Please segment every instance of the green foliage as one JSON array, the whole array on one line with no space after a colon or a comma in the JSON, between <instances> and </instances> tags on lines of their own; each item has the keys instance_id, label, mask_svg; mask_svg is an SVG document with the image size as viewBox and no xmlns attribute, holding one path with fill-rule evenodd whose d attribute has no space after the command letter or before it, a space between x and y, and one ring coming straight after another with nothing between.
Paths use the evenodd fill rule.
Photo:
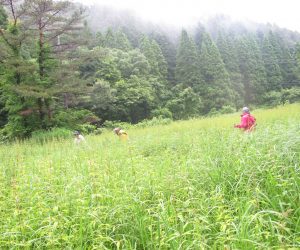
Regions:
<instances>
[{"instance_id":1,"label":"green foliage","mask_svg":"<svg viewBox=\"0 0 300 250\"><path fill-rule=\"evenodd\" d=\"M121 79L121 74L114 63L112 58L108 57L108 58L103 59L105 60L98 61L97 67L97 71L95 73L95 77L101 79L105 80L111 83L115 83L117 81Z\"/></svg>"},{"instance_id":2,"label":"green foliage","mask_svg":"<svg viewBox=\"0 0 300 250\"><path fill-rule=\"evenodd\" d=\"M280 92L273 91L266 93L264 97L264 101L265 105L272 107L280 105L280 104L291 103L299 102L300 100L300 88L296 87L295 87L288 89L284 89Z\"/></svg>"},{"instance_id":3,"label":"green foliage","mask_svg":"<svg viewBox=\"0 0 300 250\"><path fill-rule=\"evenodd\" d=\"M216 46L207 33L203 33L200 55L200 59L201 71L205 82L204 86L199 89L200 94L202 94L204 101L204 109L205 113L209 112L213 108L220 109L226 105L233 105L234 97L234 90L231 85L229 76L217 47Z\"/></svg>"},{"instance_id":4,"label":"green foliage","mask_svg":"<svg viewBox=\"0 0 300 250\"><path fill-rule=\"evenodd\" d=\"M8 142L9 142L10 139L7 133L4 129L0 129L0 144L4 144Z\"/></svg>"},{"instance_id":5,"label":"green foliage","mask_svg":"<svg viewBox=\"0 0 300 250\"><path fill-rule=\"evenodd\" d=\"M96 34L95 41L95 47L100 46L98 47L103 47L104 45L104 37L102 33L98 31Z\"/></svg>"},{"instance_id":6,"label":"green foliage","mask_svg":"<svg viewBox=\"0 0 300 250\"><path fill-rule=\"evenodd\" d=\"M99 135L103 134L106 130L106 129L101 127L97 127L93 132L94 135Z\"/></svg>"},{"instance_id":7,"label":"green foliage","mask_svg":"<svg viewBox=\"0 0 300 250\"><path fill-rule=\"evenodd\" d=\"M165 58L160 47L156 41L154 40L151 41L152 48L155 54L155 59L157 62L159 75L158 76L159 79L163 81L166 81L168 72L168 66Z\"/></svg>"},{"instance_id":8,"label":"green foliage","mask_svg":"<svg viewBox=\"0 0 300 250\"><path fill-rule=\"evenodd\" d=\"M291 103L300 102L300 88L298 87L292 87L294 88L286 89L282 90L282 102L284 103L288 102Z\"/></svg>"},{"instance_id":9,"label":"green foliage","mask_svg":"<svg viewBox=\"0 0 300 250\"><path fill-rule=\"evenodd\" d=\"M97 130L97 126L92 124L86 123L84 124L79 124L78 127L78 131L79 131L83 134L91 134L96 132Z\"/></svg>"},{"instance_id":10,"label":"green foliage","mask_svg":"<svg viewBox=\"0 0 300 250\"><path fill-rule=\"evenodd\" d=\"M120 30L118 30L115 35L116 43L116 48L124 51L128 51L132 49L132 47L125 33L124 33Z\"/></svg>"},{"instance_id":11,"label":"green foliage","mask_svg":"<svg viewBox=\"0 0 300 250\"><path fill-rule=\"evenodd\" d=\"M116 47L116 43L115 36L112 29L110 28L108 29L107 30L105 36L104 42L104 46L110 48L114 48Z\"/></svg>"},{"instance_id":12,"label":"green foliage","mask_svg":"<svg viewBox=\"0 0 300 250\"><path fill-rule=\"evenodd\" d=\"M48 130L56 126L81 129L88 133L107 120L136 123L156 117L185 119L201 115L227 113L246 105L266 105L273 106L281 103L297 101L300 75L300 57L299 34L273 26L256 26L257 33L240 23L234 23L224 17L216 17L204 24L198 23L195 29L183 30L180 35L173 29L171 33L166 28L152 27L139 23L136 19L125 15L114 22L110 22L114 17L108 9L95 20L87 15L84 22L82 8L67 1L40 0L10 1L3 0L10 5L0 5L0 125L4 138L9 137L28 138L33 131ZM101 118L101 122L95 118L92 124L83 122L78 110L87 110ZM88 13L94 13L100 9L93 7ZM98 29L93 28L96 22Z\"/></svg>"},{"instance_id":13,"label":"green foliage","mask_svg":"<svg viewBox=\"0 0 300 250\"><path fill-rule=\"evenodd\" d=\"M282 93L277 91L271 91L267 93L264 96L264 102L266 106L273 107L277 106L281 104L282 104Z\"/></svg>"},{"instance_id":14,"label":"green foliage","mask_svg":"<svg viewBox=\"0 0 300 250\"><path fill-rule=\"evenodd\" d=\"M118 121L111 121L107 120L103 123L103 127L112 130L115 128L120 127L118 128L128 129L132 127L132 125L130 123Z\"/></svg>"},{"instance_id":15,"label":"green foliage","mask_svg":"<svg viewBox=\"0 0 300 250\"><path fill-rule=\"evenodd\" d=\"M257 43L252 36L246 36L239 39L237 42L239 57L239 62L241 74L243 75L243 83L245 91L245 95L244 99L246 104L251 104L255 103L262 104L262 97L266 90L267 81L266 74L260 51Z\"/></svg>"},{"instance_id":16,"label":"green foliage","mask_svg":"<svg viewBox=\"0 0 300 250\"><path fill-rule=\"evenodd\" d=\"M91 111L87 110L66 109L68 110L61 110L56 113L53 118L53 120L55 127L61 127L66 128L72 130L79 130L84 129L88 132L90 124L93 123L97 123L100 119L94 115Z\"/></svg>"},{"instance_id":17,"label":"green foliage","mask_svg":"<svg viewBox=\"0 0 300 250\"><path fill-rule=\"evenodd\" d=\"M150 73L154 76L160 76L160 71L158 58L156 57L161 56L162 56L161 52L156 42L154 41L150 41L148 37L147 36L143 36L140 42L140 51L144 54L148 61L150 66ZM160 53L160 55L156 54L159 53Z\"/></svg>"},{"instance_id":18,"label":"green foliage","mask_svg":"<svg viewBox=\"0 0 300 250\"><path fill-rule=\"evenodd\" d=\"M35 143L41 143L43 144L48 142L62 140L70 138L72 138L73 134L74 133L70 130L65 128L52 128L52 129L47 131L43 130L38 130L33 132L31 137L31 141Z\"/></svg>"},{"instance_id":19,"label":"green foliage","mask_svg":"<svg viewBox=\"0 0 300 250\"><path fill-rule=\"evenodd\" d=\"M135 49L128 52L126 52L119 50L114 50L110 51L112 57L114 62L117 66L118 69L121 73L123 79L128 79L133 75L141 77L145 77L149 76L150 72L150 66L148 61L146 58L139 50Z\"/></svg>"},{"instance_id":20,"label":"green foliage","mask_svg":"<svg viewBox=\"0 0 300 250\"><path fill-rule=\"evenodd\" d=\"M163 125L167 125L171 123L172 121L172 119L168 118L158 117L154 117L150 120L144 120L135 125L134 127L138 128L142 128L154 126Z\"/></svg>"},{"instance_id":21,"label":"green foliage","mask_svg":"<svg viewBox=\"0 0 300 250\"><path fill-rule=\"evenodd\" d=\"M282 87L285 88L290 88L294 86L299 86L299 75L297 75L297 72L296 59L295 59L288 41L283 38L284 34L280 34L280 32L275 32L271 31L268 33L268 37L273 49L275 56L278 60L278 64L280 68L282 79L283 77Z\"/></svg>"},{"instance_id":22,"label":"green foliage","mask_svg":"<svg viewBox=\"0 0 300 250\"><path fill-rule=\"evenodd\" d=\"M173 118L176 119L186 119L199 116L203 107L202 105L203 105L199 95L196 94L191 87L184 88L184 86L182 85L177 85L177 86L173 88L173 97L167 102L166 106L172 113Z\"/></svg>"},{"instance_id":23,"label":"green foliage","mask_svg":"<svg viewBox=\"0 0 300 250\"><path fill-rule=\"evenodd\" d=\"M151 37L156 41L159 46L164 57L167 63L167 78L169 83L174 84L175 82L175 77L176 57L176 49L175 44L171 42L169 38L163 33L159 33L155 32L151 34ZM163 63L162 61L163 68L160 68L165 71L164 61ZM163 77L166 74L162 72Z\"/></svg>"},{"instance_id":24,"label":"green foliage","mask_svg":"<svg viewBox=\"0 0 300 250\"><path fill-rule=\"evenodd\" d=\"M17 1L10 1L9 6L6 10L11 19L5 30L1 27L0 38L0 49L4 48L7 52L0 60L1 65L4 69L0 81L1 81L0 90L3 95L3 103L7 118L7 123L4 130L8 137L14 138L15 137L22 138L30 136L33 131L42 129L47 130L55 125L52 119L53 109L57 109L59 102L55 103L59 90L62 84L57 84L57 79L54 75L59 67L63 66L61 62L66 58L66 54L60 53L59 61L57 54L63 51L57 51L54 40L62 39L64 46L69 45L72 34L74 34L74 28L80 20L82 13L72 6L70 2L62 2L41 0L43 1L22 1L22 4ZM64 82L65 85L70 84L69 77L70 74L60 74L60 82ZM65 87L64 94L68 94Z\"/></svg>"},{"instance_id":25,"label":"green foliage","mask_svg":"<svg viewBox=\"0 0 300 250\"><path fill-rule=\"evenodd\" d=\"M241 107L245 103L244 96L245 96L244 87L242 80L242 76L240 72L237 52L234 38L228 34L221 32L219 32L217 41L217 45L221 56L229 76L232 87L234 90L233 94L234 96L234 102L236 107Z\"/></svg>"},{"instance_id":26,"label":"green foliage","mask_svg":"<svg viewBox=\"0 0 300 250\"><path fill-rule=\"evenodd\" d=\"M199 70L199 60L195 43L185 30L182 30L180 41L176 56L176 61L175 78L177 83L180 83L190 87L194 86L198 86L202 84L203 80L201 74Z\"/></svg>"},{"instance_id":27,"label":"green foliage","mask_svg":"<svg viewBox=\"0 0 300 250\"><path fill-rule=\"evenodd\" d=\"M1 5L0 8L0 28L5 28L7 24L7 15L3 7Z\"/></svg>"},{"instance_id":28,"label":"green foliage","mask_svg":"<svg viewBox=\"0 0 300 250\"><path fill-rule=\"evenodd\" d=\"M166 119L164 118L172 119L173 117L171 111L166 108L158 108L160 109L156 109L151 112L151 115L154 117L158 118L162 118Z\"/></svg>"},{"instance_id":29,"label":"green foliage","mask_svg":"<svg viewBox=\"0 0 300 250\"><path fill-rule=\"evenodd\" d=\"M220 111L221 114L227 114L236 112L236 109L233 107L229 105L225 106L223 106Z\"/></svg>"},{"instance_id":30,"label":"green foliage","mask_svg":"<svg viewBox=\"0 0 300 250\"><path fill-rule=\"evenodd\" d=\"M110 107L115 101L115 90L110 87L109 83L99 80L92 86L91 92L88 99L85 100L86 104L89 108L91 110L98 114L98 113L101 114L101 110L102 111L110 109Z\"/></svg>"},{"instance_id":31,"label":"green foliage","mask_svg":"<svg viewBox=\"0 0 300 250\"><path fill-rule=\"evenodd\" d=\"M137 122L146 118L151 114L152 107L154 100L154 91L151 86L147 79L139 78L137 76L133 76L127 81L121 81L117 82L115 86L116 91L116 109L113 111L124 121L128 121L133 123L137 123Z\"/></svg>"},{"instance_id":32,"label":"green foliage","mask_svg":"<svg viewBox=\"0 0 300 250\"><path fill-rule=\"evenodd\" d=\"M262 57L264 62L264 64L266 71L266 77L267 81L266 90L269 91L273 90L276 91L280 90L282 86L283 80L278 62L279 60L275 52L275 49L269 39L269 37L265 37L263 41L262 53Z\"/></svg>"},{"instance_id":33,"label":"green foliage","mask_svg":"<svg viewBox=\"0 0 300 250\"><path fill-rule=\"evenodd\" d=\"M215 249L299 249L299 190L300 186L299 165L300 136L299 131L300 105L284 105L273 110L255 110L255 116L260 124L252 134L234 130L231 125L240 118L238 114L202 119L196 119L143 128L130 128L128 142L123 144L111 131L104 132L101 136L88 136L85 145L74 145L72 136L63 140L50 140L42 145L33 141L18 142L0 147L0 190L5 199L0 198L0 235L1 247L5 249Z\"/></svg>"}]
</instances>

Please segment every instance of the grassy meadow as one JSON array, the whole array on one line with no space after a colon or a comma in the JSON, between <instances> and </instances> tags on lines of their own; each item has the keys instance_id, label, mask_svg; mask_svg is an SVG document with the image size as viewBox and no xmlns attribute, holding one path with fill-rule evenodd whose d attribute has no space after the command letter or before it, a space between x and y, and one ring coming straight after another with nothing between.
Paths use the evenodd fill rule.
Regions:
<instances>
[{"instance_id":1,"label":"grassy meadow","mask_svg":"<svg viewBox=\"0 0 300 250\"><path fill-rule=\"evenodd\" d=\"M83 145L74 145L73 138L41 144L30 141L0 146L0 249L202 249L300 249L300 104L294 104L267 110L257 110L253 112L258 124L256 131L250 134L232 128L234 123L239 123L240 118L238 113L211 118L176 122L170 124L145 128L128 129L130 140L126 143L122 142L111 132L106 132L102 135L86 137L87 143Z\"/></svg>"}]
</instances>

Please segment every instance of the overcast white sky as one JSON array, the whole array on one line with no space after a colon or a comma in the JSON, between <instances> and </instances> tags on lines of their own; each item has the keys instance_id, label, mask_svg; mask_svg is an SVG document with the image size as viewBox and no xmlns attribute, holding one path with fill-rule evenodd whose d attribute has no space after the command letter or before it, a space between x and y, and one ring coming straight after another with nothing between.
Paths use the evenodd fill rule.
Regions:
<instances>
[{"instance_id":1,"label":"overcast white sky","mask_svg":"<svg viewBox=\"0 0 300 250\"><path fill-rule=\"evenodd\" d=\"M147 20L158 22L163 22L167 24L173 24L177 26L183 26L189 24L193 24L196 20L217 14L223 14L228 15L237 20L249 20L262 23L275 23L281 27L288 28L292 30L296 30L300 32L300 0L76 0L85 4L89 4L97 3L103 5L113 6L122 9L134 10L137 14Z\"/></svg>"}]
</instances>

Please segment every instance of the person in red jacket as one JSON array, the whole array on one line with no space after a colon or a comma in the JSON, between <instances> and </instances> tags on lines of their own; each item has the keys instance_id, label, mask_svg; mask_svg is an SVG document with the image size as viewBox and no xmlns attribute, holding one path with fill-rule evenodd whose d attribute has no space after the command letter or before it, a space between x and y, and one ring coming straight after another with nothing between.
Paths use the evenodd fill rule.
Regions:
<instances>
[{"instance_id":1,"label":"person in red jacket","mask_svg":"<svg viewBox=\"0 0 300 250\"><path fill-rule=\"evenodd\" d=\"M250 114L250 112L249 108L245 107L242 110L243 112L241 116L241 123L237 125L234 125L235 128L239 128L244 130L246 132L252 132L256 125L256 121L255 117Z\"/></svg>"}]
</instances>

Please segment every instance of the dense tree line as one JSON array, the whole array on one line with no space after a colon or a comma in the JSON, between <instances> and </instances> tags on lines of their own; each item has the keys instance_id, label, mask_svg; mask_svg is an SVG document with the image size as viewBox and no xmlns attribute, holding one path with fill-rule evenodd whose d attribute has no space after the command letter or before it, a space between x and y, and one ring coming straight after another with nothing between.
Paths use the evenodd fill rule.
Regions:
<instances>
[{"instance_id":1,"label":"dense tree line","mask_svg":"<svg viewBox=\"0 0 300 250\"><path fill-rule=\"evenodd\" d=\"M81 129L89 123L99 127L106 121L122 121L134 123L155 117L182 119L219 112L228 112L236 110L242 106L277 105L287 101L291 102L298 101L300 96L300 34L270 26L253 31L238 24L220 25L221 21L208 25L199 24L194 30L182 30L177 39L173 40L169 34L159 29L138 29L129 23L111 26L101 30L89 26L89 22L84 20L88 15L81 6L65 1L41 0L1 0L0 13L0 120L1 138L25 137L30 136L33 131L50 129L54 127L63 127L71 129Z\"/></svg>"}]
</instances>

